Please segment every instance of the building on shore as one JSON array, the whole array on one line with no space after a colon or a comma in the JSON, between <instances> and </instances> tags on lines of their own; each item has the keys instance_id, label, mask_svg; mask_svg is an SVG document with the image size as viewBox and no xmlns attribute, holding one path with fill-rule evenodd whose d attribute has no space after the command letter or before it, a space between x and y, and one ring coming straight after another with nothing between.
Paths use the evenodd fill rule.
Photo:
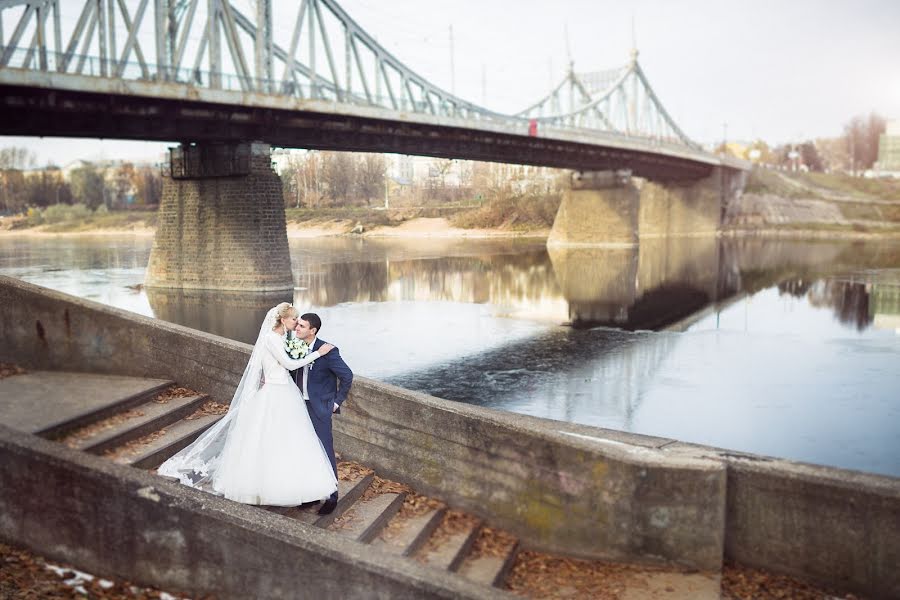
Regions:
<instances>
[{"instance_id":1,"label":"building on shore","mask_svg":"<svg viewBox=\"0 0 900 600\"><path fill-rule=\"evenodd\" d=\"M890 176L900 178L900 119L895 119L887 122L885 132L880 136L879 145L878 159L874 166L874 172L875 176Z\"/></svg>"}]
</instances>

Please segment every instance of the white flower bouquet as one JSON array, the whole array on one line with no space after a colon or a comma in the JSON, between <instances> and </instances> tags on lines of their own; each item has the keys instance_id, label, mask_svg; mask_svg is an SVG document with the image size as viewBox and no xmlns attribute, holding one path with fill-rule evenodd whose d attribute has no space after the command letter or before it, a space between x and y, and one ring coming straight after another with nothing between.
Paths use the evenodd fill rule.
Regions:
<instances>
[{"instance_id":1,"label":"white flower bouquet","mask_svg":"<svg viewBox=\"0 0 900 600\"><path fill-rule=\"evenodd\" d=\"M308 344L303 340L292 336L289 332L284 341L285 352L292 358L296 360L305 357L310 351Z\"/></svg>"}]
</instances>

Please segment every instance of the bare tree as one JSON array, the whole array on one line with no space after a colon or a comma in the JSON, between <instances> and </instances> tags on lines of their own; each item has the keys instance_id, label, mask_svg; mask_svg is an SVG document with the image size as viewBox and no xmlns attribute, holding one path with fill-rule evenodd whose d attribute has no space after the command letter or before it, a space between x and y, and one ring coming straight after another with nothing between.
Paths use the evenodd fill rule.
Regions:
<instances>
[{"instance_id":1,"label":"bare tree","mask_svg":"<svg viewBox=\"0 0 900 600\"><path fill-rule=\"evenodd\" d=\"M359 163L356 170L357 174L356 181L359 193L365 200L367 205L371 205L371 200L380 196L385 184L385 176L387 168L387 162L383 154L365 154L360 157Z\"/></svg>"},{"instance_id":2,"label":"bare tree","mask_svg":"<svg viewBox=\"0 0 900 600\"><path fill-rule=\"evenodd\" d=\"M845 125L843 137L845 141L850 159L850 169L852 173L871 168L877 159L880 135L885 132L886 126L885 119L873 112L867 118L860 116L855 117Z\"/></svg>"},{"instance_id":3,"label":"bare tree","mask_svg":"<svg viewBox=\"0 0 900 600\"><path fill-rule=\"evenodd\" d=\"M322 169L327 187L327 193L333 204L339 206L349 204L350 196L354 186L356 173L355 162L349 153L341 152L323 152L322 157Z\"/></svg>"},{"instance_id":4,"label":"bare tree","mask_svg":"<svg viewBox=\"0 0 900 600\"><path fill-rule=\"evenodd\" d=\"M135 169L132 174L132 185L135 192L135 204L142 206L157 206L161 201L163 181L158 169L148 166L143 166Z\"/></svg>"},{"instance_id":5,"label":"bare tree","mask_svg":"<svg viewBox=\"0 0 900 600\"><path fill-rule=\"evenodd\" d=\"M0 169L16 169L21 170L31 168L36 164L36 158L34 153L23 147L9 147L0 149Z\"/></svg>"},{"instance_id":6,"label":"bare tree","mask_svg":"<svg viewBox=\"0 0 900 600\"><path fill-rule=\"evenodd\" d=\"M92 210L97 208L104 203L105 184L102 176L98 169L91 164L86 165L73 170L70 175L70 184L73 196L77 202L83 203Z\"/></svg>"}]
</instances>

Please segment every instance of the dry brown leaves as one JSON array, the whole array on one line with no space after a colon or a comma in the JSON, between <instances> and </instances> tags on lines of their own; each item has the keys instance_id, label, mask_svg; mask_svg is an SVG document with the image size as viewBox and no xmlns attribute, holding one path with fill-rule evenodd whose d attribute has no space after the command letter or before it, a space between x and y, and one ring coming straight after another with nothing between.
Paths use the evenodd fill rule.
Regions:
<instances>
[{"instance_id":1,"label":"dry brown leaves","mask_svg":"<svg viewBox=\"0 0 900 600\"><path fill-rule=\"evenodd\" d=\"M600 600L616 600L625 589L625 582L629 574L649 569L628 565L581 560L550 555L529 551L520 551L505 584L507 589L519 595L537 598L588 598Z\"/></svg>"},{"instance_id":2,"label":"dry brown leaves","mask_svg":"<svg viewBox=\"0 0 900 600\"><path fill-rule=\"evenodd\" d=\"M847 600L858 600L859 597L852 594L841 595L818 588L789 576L773 574L760 570L733 564L727 562L722 573L722 595L728 600L774 600L779 599L802 600L820 600L828 598L839 598Z\"/></svg>"},{"instance_id":3,"label":"dry brown leaves","mask_svg":"<svg viewBox=\"0 0 900 600\"><path fill-rule=\"evenodd\" d=\"M122 412L73 431L59 439L59 441L73 448L77 446L78 442L92 438L102 432L113 428L131 419L144 416L144 412L136 408Z\"/></svg>"},{"instance_id":4,"label":"dry brown leaves","mask_svg":"<svg viewBox=\"0 0 900 600\"><path fill-rule=\"evenodd\" d=\"M122 445L105 451L103 455L117 462L127 462L127 458L141 452L147 445L163 436L167 433L167 429L163 429L151 433Z\"/></svg>"},{"instance_id":5,"label":"dry brown leaves","mask_svg":"<svg viewBox=\"0 0 900 600\"><path fill-rule=\"evenodd\" d=\"M341 461L337 463L338 479L345 481L354 481L367 475L374 473L372 469L351 461Z\"/></svg>"},{"instance_id":6,"label":"dry brown leaves","mask_svg":"<svg viewBox=\"0 0 900 600\"><path fill-rule=\"evenodd\" d=\"M412 492L412 488L406 485L379 477L376 475L372 482L364 492L361 500L367 501L379 495L388 493L405 494Z\"/></svg>"},{"instance_id":7,"label":"dry brown leaves","mask_svg":"<svg viewBox=\"0 0 900 600\"><path fill-rule=\"evenodd\" d=\"M480 520L474 516L459 510L451 509L446 512L443 519L423 547L422 552L418 555L420 559L424 560L424 556L444 545L450 538L469 530L478 526Z\"/></svg>"},{"instance_id":8,"label":"dry brown leaves","mask_svg":"<svg viewBox=\"0 0 900 600\"><path fill-rule=\"evenodd\" d=\"M423 515L432 510L438 510L446 508L446 504L439 500L410 491L407 495L402 506L398 514L402 517L414 517Z\"/></svg>"},{"instance_id":9,"label":"dry brown leaves","mask_svg":"<svg viewBox=\"0 0 900 600\"><path fill-rule=\"evenodd\" d=\"M0 379L4 379L4 378L27 373L25 369L17 365L12 364L8 363L0 363Z\"/></svg>"},{"instance_id":10,"label":"dry brown leaves","mask_svg":"<svg viewBox=\"0 0 900 600\"><path fill-rule=\"evenodd\" d=\"M177 398L183 398L202 395L198 392L187 387L174 386L167 389L160 393L154 398L153 402L161 404L167 403L171 400Z\"/></svg>"},{"instance_id":11,"label":"dry brown leaves","mask_svg":"<svg viewBox=\"0 0 900 600\"><path fill-rule=\"evenodd\" d=\"M225 405L212 400L208 400L199 408L190 415L185 418L185 420L194 420L205 416L222 415L227 414L229 407Z\"/></svg>"},{"instance_id":12,"label":"dry brown leaves","mask_svg":"<svg viewBox=\"0 0 900 600\"><path fill-rule=\"evenodd\" d=\"M517 540L514 536L503 530L487 526L483 526L480 531L474 542L468 557L473 559L487 556L502 557L508 555L516 544Z\"/></svg>"},{"instance_id":13,"label":"dry brown leaves","mask_svg":"<svg viewBox=\"0 0 900 600\"><path fill-rule=\"evenodd\" d=\"M425 514L432 510L438 510L446 508L446 504L440 501L413 492L409 492L405 498L403 504L398 512L380 532L379 537L387 542L397 538L400 534L406 530L411 519Z\"/></svg>"},{"instance_id":14,"label":"dry brown leaves","mask_svg":"<svg viewBox=\"0 0 900 600\"><path fill-rule=\"evenodd\" d=\"M48 563L45 559L20 548L0 543L0 598L26 600L87 598L101 600L156 600L163 597L159 590L135 586L128 582L106 580L101 585L101 579L94 577L90 580L80 578L76 580L77 574L70 566L57 563L49 563L64 570L60 574L47 568ZM80 586L84 591L77 590L75 586ZM170 594L169 597L181 598Z\"/></svg>"}]
</instances>

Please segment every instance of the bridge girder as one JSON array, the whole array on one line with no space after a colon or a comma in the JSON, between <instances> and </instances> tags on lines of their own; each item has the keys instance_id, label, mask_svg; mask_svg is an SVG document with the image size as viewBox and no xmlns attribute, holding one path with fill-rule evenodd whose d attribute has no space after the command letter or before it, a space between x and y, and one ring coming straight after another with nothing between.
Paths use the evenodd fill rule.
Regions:
<instances>
[{"instance_id":1,"label":"bridge girder","mask_svg":"<svg viewBox=\"0 0 900 600\"><path fill-rule=\"evenodd\" d=\"M504 115L466 101L433 84L410 69L369 35L333 0L303 0L299 3L277 3L265 0L0 0L0 83L4 90L3 134L56 135L199 142L216 136L232 139L240 132L281 146L396 152L574 168L626 168L661 179L695 179L723 160L694 146L665 114L634 58L630 71L634 85L617 85L605 105L579 82L587 105L554 116ZM610 110L613 95L623 103L639 103L656 111L650 121L666 123L664 128L640 130L634 117L620 128ZM624 98L631 87L646 100ZM216 114L225 120L213 124L203 115ZM86 115L75 115L70 106L83 106ZM107 96L107 111L93 93ZM290 30L286 40L276 35ZM30 116L21 106L37 111Z\"/></svg>"},{"instance_id":2,"label":"bridge girder","mask_svg":"<svg viewBox=\"0 0 900 600\"><path fill-rule=\"evenodd\" d=\"M582 141L526 136L514 132L470 129L461 124L400 121L362 115L330 113L322 103L309 102L304 108L294 109L201 101L40 88L11 87L0 84L0 130L9 135L87 137L182 142L261 140L275 146L312 149L413 154L446 158L464 157L468 159L584 170L630 169L634 175L660 181L694 180L708 176L714 164L627 147L601 146Z\"/></svg>"}]
</instances>

